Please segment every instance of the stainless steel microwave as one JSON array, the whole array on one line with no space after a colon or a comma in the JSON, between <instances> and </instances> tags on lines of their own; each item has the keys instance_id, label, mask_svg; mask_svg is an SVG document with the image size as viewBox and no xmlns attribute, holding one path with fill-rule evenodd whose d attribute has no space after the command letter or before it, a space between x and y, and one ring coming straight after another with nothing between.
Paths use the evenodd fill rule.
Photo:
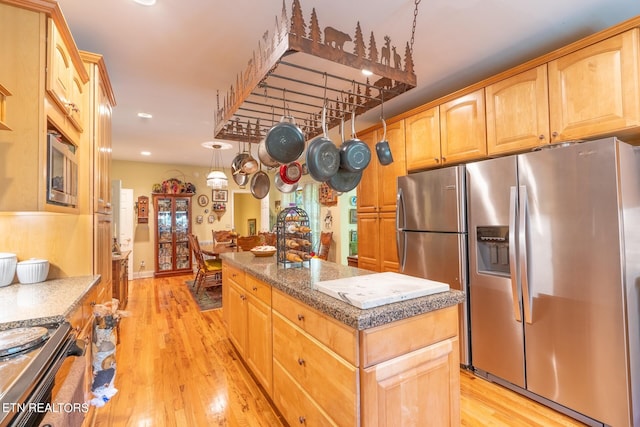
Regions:
<instances>
[{"instance_id":1,"label":"stainless steel microwave","mask_svg":"<svg viewBox=\"0 0 640 427\"><path fill-rule=\"evenodd\" d=\"M73 144L63 141L62 137L58 134L50 132L47 136L48 141L47 156L47 202L53 204L64 206L77 207L78 185L78 167L76 155L76 148Z\"/></svg>"}]
</instances>

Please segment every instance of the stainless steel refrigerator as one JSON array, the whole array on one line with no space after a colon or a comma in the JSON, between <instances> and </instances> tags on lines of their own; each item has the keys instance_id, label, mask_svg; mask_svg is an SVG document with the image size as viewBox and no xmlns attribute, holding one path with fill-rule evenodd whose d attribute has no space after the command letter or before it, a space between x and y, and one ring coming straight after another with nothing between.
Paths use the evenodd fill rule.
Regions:
<instances>
[{"instance_id":1,"label":"stainless steel refrigerator","mask_svg":"<svg viewBox=\"0 0 640 427\"><path fill-rule=\"evenodd\" d=\"M453 289L467 291L467 235L465 169L463 165L411 174L397 178L397 243L401 273L446 283ZM468 307L466 302L459 305L459 320L460 364L466 366L470 364Z\"/></svg>"},{"instance_id":2,"label":"stainless steel refrigerator","mask_svg":"<svg viewBox=\"0 0 640 427\"><path fill-rule=\"evenodd\" d=\"M640 174L633 147L611 138L467 164L469 234L469 287L473 359L473 366L477 373L512 388L592 425L640 426L640 329L638 312L640 280Z\"/></svg>"}]
</instances>

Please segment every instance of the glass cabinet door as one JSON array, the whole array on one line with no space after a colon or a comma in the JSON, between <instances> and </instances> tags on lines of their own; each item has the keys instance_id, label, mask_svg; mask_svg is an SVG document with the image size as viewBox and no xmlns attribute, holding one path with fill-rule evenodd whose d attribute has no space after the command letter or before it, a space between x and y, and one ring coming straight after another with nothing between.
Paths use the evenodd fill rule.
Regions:
<instances>
[{"instance_id":1,"label":"glass cabinet door","mask_svg":"<svg viewBox=\"0 0 640 427\"><path fill-rule=\"evenodd\" d=\"M168 198L159 198L157 201L157 209L158 263L157 265L158 271L168 271L173 270L173 222L173 214L172 199Z\"/></svg>"},{"instance_id":2,"label":"glass cabinet door","mask_svg":"<svg viewBox=\"0 0 640 427\"><path fill-rule=\"evenodd\" d=\"M190 223L191 201L190 195L185 197L169 195L154 195L154 204L156 211L156 249L157 253L156 266L156 275L168 275L185 273L192 269L190 248L188 236L191 231Z\"/></svg>"},{"instance_id":3,"label":"glass cabinet door","mask_svg":"<svg viewBox=\"0 0 640 427\"><path fill-rule=\"evenodd\" d=\"M190 267L190 251L188 237L190 221L189 214L190 209L189 208L190 199L175 199L175 236L176 258L176 269L185 269Z\"/></svg>"}]
</instances>

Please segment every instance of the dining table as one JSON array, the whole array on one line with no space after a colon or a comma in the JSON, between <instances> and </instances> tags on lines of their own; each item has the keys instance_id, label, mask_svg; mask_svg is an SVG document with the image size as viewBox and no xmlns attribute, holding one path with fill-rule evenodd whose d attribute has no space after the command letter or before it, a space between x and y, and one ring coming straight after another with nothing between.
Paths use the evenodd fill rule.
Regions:
<instances>
[{"instance_id":1,"label":"dining table","mask_svg":"<svg viewBox=\"0 0 640 427\"><path fill-rule=\"evenodd\" d=\"M236 245L224 244L215 244L212 243L208 244L203 244L200 248L203 254L207 256L214 257L218 258L221 253L235 252L241 251L243 250Z\"/></svg>"}]
</instances>

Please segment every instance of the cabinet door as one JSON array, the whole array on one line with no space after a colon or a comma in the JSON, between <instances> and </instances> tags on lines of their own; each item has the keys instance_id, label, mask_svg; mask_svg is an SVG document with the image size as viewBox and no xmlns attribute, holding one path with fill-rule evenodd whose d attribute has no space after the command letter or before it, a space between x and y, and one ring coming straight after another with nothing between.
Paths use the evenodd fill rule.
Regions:
<instances>
[{"instance_id":1,"label":"cabinet door","mask_svg":"<svg viewBox=\"0 0 640 427\"><path fill-rule=\"evenodd\" d=\"M104 303L111 300L112 294L112 259L111 255L112 223L112 218L110 215L96 214L94 217L95 224L94 229L94 266L93 273L101 275L101 281L99 287L105 291L98 299L98 303Z\"/></svg>"},{"instance_id":2,"label":"cabinet door","mask_svg":"<svg viewBox=\"0 0 640 427\"><path fill-rule=\"evenodd\" d=\"M640 125L640 105L638 39L640 30L636 28L597 43L548 63L549 82L550 124L553 141L560 141L606 134Z\"/></svg>"},{"instance_id":3,"label":"cabinet door","mask_svg":"<svg viewBox=\"0 0 640 427\"><path fill-rule=\"evenodd\" d=\"M97 72L95 77L99 80L95 86L96 94L94 141L94 196L95 194L94 205L96 211L108 213L111 212L111 179L110 175L112 155L111 154L111 129L112 107L101 77Z\"/></svg>"},{"instance_id":4,"label":"cabinet door","mask_svg":"<svg viewBox=\"0 0 640 427\"><path fill-rule=\"evenodd\" d=\"M406 175L405 138L405 131L404 120L387 125L387 134L386 138L389 143L394 161L390 164L386 166L378 165L378 205L380 211L395 211L396 207L397 177ZM377 162L377 158L374 158L372 163Z\"/></svg>"},{"instance_id":5,"label":"cabinet door","mask_svg":"<svg viewBox=\"0 0 640 427\"><path fill-rule=\"evenodd\" d=\"M358 214L357 224L358 234L358 258L359 268L380 272L380 237L378 233L379 229L379 219L378 214L372 213Z\"/></svg>"},{"instance_id":6,"label":"cabinet door","mask_svg":"<svg viewBox=\"0 0 640 427\"><path fill-rule=\"evenodd\" d=\"M381 263L380 264L381 271L386 271L399 272L399 262L396 239L396 216L395 212L385 212L380 214L379 215L379 232L380 240L379 244L380 246L379 250Z\"/></svg>"},{"instance_id":7,"label":"cabinet door","mask_svg":"<svg viewBox=\"0 0 640 427\"><path fill-rule=\"evenodd\" d=\"M430 109L405 118L406 153L407 169L410 172L440 166L441 162L440 131L439 106Z\"/></svg>"},{"instance_id":8,"label":"cabinet door","mask_svg":"<svg viewBox=\"0 0 640 427\"><path fill-rule=\"evenodd\" d=\"M49 43L48 62L47 89L54 100L63 111L67 112L71 100L72 84L72 71L73 67L69 53L64 41L53 20L49 19Z\"/></svg>"},{"instance_id":9,"label":"cabinet door","mask_svg":"<svg viewBox=\"0 0 640 427\"><path fill-rule=\"evenodd\" d=\"M549 127L549 114L547 72L547 66L545 64L536 68L529 70L486 87L487 151L489 155L502 154L530 149L550 142Z\"/></svg>"},{"instance_id":10,"label":"cabinet door","mask_svg":"<svg viewBox=\"0 0 640 427\"><path fill-rule=\"evenodd\" d=\"M363 212L376 212L378 208L378 168L382 166L378 164L375 152L375 144L378 143L376 130L358 137L370 147L372 154L372 158L370 164L363 172L362 178L357 188L357 209L358 213Z\"/></svg>"},{"instance_id":11,"label":"cabinet door","mask_svg":"<svg viewBox=\"0 0 640 427\"><path fill-rule=\"evenodd\" d=\"M272 361L273 357L271 336L272 330L271 307L263 302L257 297L249 294L246 301L246 311L247 315L246 326L247 339L246 342L246 352L245 359L252 372L258 379L270 397L272 394Z\"/></svg>"},{"instance_id":12,"label":"cabinet door","mask_svg":"<svg viewBox=\"0 0 640 427\"><path fill-rule=\"evenodd\" d=\"M459 398L460 388L457 338L451 338L379 364L363 370L361 386L362 396L362 424L371 427L410 425L417 426L460 426L460 413Z\"/></svg>"},{"instance_id":13,"label":"cabinet door","mask_svg":"<svg viewBox=\"0 0 640 427\"><path fill-rule=\"evenodd\" d=\"M243 288L231 282L227 293L229 302L228 333L229 338L241 355L246 354L246 306L245 302L246 298L245 292Z\"/></svg>"},{"instance_id":14,"label":"cabinet door","mask_svg":"<svg viewBox=\"0 0 640 427\"><path fill-rule=\"evenodd\" d=\"M154 197L154 205L156 216L156 273L173 271L173 216L172 199L168 197Z\"/></svg>"},{"instance_id":15,"label":"cabinet door","mask_svg":"<svg viewBox=\"0 0 640 427\"><path fill-rule=\"evenodd\" d=\"M441 140L442 160L443 164L450 164L486 157L486 124L484 94L484 88L471 93L440 105L440 118Z\"/></svg>"}]
</instances>

